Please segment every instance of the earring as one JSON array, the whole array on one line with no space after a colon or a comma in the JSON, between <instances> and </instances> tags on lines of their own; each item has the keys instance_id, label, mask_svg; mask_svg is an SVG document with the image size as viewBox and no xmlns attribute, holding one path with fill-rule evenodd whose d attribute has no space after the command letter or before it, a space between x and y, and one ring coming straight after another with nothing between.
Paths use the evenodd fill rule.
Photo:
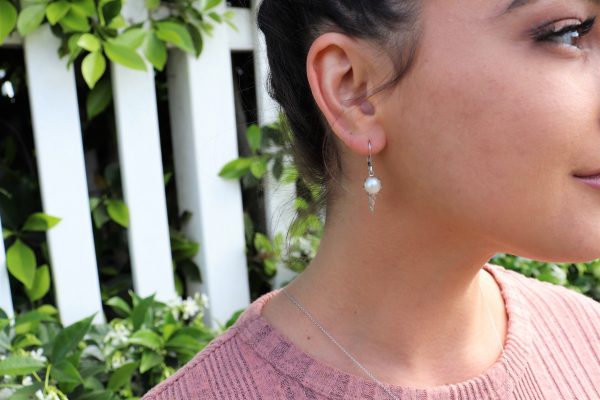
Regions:
<instances>
[{"instance_id":1,"label":"earring","mask_svg":"<svg viewBox=\"0 0 600 400\"><path fill-rule=\"evenodd\" d=\"M371 144L370 139L368 143L369 154L367 159L368 167L368 176L364 182L364 188L368 195L369 203L369 208L372 213L374 212L375 200L376 195L381 191L382 185L381 180L374 175L372 162L371 149Z\"/></svg>"}]
</instances>

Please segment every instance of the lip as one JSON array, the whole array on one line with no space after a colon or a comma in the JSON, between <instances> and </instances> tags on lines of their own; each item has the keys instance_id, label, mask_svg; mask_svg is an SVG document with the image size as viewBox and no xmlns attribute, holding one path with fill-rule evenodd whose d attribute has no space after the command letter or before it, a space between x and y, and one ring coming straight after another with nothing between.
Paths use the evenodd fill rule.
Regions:
<instances>
[{"instance_id":1,"label":"lip","mask_svg":"<svg viewBox=\"0 0 600 400\"><path fill-rule=\"evenodd\" d=\"M595 188L600 189L600 174L595 174L597 175L583 176L574 176L575 178L580 180L584 183L590 186Z\"/></svg>"},{"instance_id":2,"label":"lip","mask_svg":"<svg viewBox=\"0 0 600 400\"><path fill-rule=\"evenodd\" d=\"M595 177L600 176L600 169L587 173L575 174L573 174L574 177L579 178L591 178Z\"/></svg>"}]
</instances>

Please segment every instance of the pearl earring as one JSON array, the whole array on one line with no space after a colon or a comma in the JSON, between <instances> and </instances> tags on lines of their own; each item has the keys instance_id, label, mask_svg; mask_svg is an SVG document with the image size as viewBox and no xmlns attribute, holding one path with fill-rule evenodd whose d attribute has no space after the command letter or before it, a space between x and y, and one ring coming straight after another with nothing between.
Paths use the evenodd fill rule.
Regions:
<instances>
[{"instance_id":1,"label":"pearl earring","mask_svg":"<svg viewBox=\"0 0 600 400\"><path fill-rule=\"evenodd\" d=\"M382 185L380 179L374 176L373 168L372 163L371 148L371 144L370 139L368 143L369 154L367 159L368 165L368 176L364 182L364 188L368 195L369 201L369 208L372 213L374 212L375 200L376 195L381 191Z\"/></svg>"}]
</instances>

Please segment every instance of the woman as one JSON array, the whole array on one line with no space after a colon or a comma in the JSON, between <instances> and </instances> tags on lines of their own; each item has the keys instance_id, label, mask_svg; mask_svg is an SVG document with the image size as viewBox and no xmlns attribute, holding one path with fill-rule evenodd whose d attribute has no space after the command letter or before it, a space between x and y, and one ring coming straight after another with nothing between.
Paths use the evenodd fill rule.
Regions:
<instances>
[{"instance_id":1,"label":"woman","mask_svg":"<svg viewBox=\"0 0 600 400\"><path fill-rule=\"evenodd\" d=\"M293 131L296 160L305 179L325 187L326 225L319 251L307 269L285 288L268 293L252 303L232 328L211 343L177 374L147 394L149 399L600 399L600 304L581 294L487 263L497 252L556 262L586 262L600 257L600 179L588 178L600 173L600 30L594 24L600 5L590 0L450 0L264 0L258 12L258 25L265 35L271 71L270 91L286 113Z\"/></svg>"}]
</instances>

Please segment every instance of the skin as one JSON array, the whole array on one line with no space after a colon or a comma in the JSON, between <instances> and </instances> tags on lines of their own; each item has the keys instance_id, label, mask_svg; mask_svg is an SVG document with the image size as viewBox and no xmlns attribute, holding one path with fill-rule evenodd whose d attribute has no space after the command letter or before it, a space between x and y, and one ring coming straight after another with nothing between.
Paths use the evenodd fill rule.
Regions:
<instances>
[{"instance_id":1,"label":"skin","mask_svg":"<svg viewBox=\"0 0 600 400\"><path fill-rule=\"evenodd\" d=\"M328 205L325 232L316 258L287 288L351 354L383 382L422 388L463 381L483 373L501 356L497 338L486 309L490 310L504 342L508 322L503 299L495 280L480 267L496 253L508 253L551 262L583 262L600 258L600 190L589 187L572 175L600 171L600 31L596 26L587 35L564 44L535 41L528 32L552 19L557 29L582 22L600 11L599 3L581 0L540 0L500 16L511 1L425 0L421 16L422 34L413 67L396 87L372 96L361 106L345 100L365 94L391 77L392 65L386 53L370 42L335 33L325 33L313 43L307 58L308 77L314 98L332 128L342 156L344 174L334 182L335 200ZM369 379L282 294L278 294L266 304L262 315L304 351L340 370ZM369 212L362 184L367 174L368 140L372 143L374 170L384 186L377 198L374 215Z\"/></svg>"}]
</instances>

